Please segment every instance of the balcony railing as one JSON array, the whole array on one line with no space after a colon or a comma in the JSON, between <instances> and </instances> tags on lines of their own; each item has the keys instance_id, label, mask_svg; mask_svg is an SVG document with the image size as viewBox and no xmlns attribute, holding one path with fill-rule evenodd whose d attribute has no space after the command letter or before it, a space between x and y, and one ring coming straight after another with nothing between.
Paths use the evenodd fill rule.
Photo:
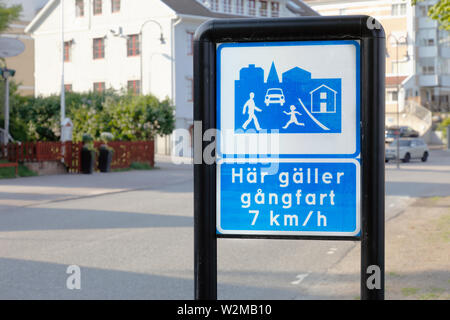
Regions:
<instances>
[{"instance_id":1,"label":"balcony railing","mask_svg":"<svg viewBox=\"0 0 450 320\"><path fill-rule=\"evenodd\" d=\"M425 75L421 74L423 75L419 75L419 86L428 87L438 86L439 84L439 76L435 74L429 75Z\"/></svg>"},{"instance_id":2,"label":"balcony railing","mask_svg":"<svg viewBox=\"0 0 450 320\"><path fill-rule=\"evenodd\" d=\"M419 46L418 50L419 58L436 57L438 56L438 47L436 46Z\"/></svg>"}]
</instances>

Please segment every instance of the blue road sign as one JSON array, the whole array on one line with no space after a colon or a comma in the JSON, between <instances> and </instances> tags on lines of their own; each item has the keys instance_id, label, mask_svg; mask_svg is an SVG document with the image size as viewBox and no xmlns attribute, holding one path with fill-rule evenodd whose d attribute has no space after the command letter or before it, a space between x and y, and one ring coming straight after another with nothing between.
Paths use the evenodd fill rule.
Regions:
<instances>
[{"instance_id":1,"label":"blue road sign","mask_svg":"<svg viewBox=\"0 0 450 320\"><path fill-rule=\"evenodd\" d=\"M234 162L227 160L218 164L218 188L220 192L217 202L217 233L222 234L267 235L300 235L357 236L360 231L360 223L359 182L360 166L357 160L345 160L338 162L330 162L326 160L314 161L284 160L280 162L277 172L269 172L268 167L269 163L256 160L252 162Z\"/></svg>"},{"instance_id":2,"label":"blue road sign","mask_svg":"<svg viewBox=\"0 0 450 320\"><path fill-rule=\"evenodd\" d=\"M321 41L218 44L217 52L217 123L221 133L218 139L217 192L217 233L224 235L322 236L355 237L360 233L360 50L358 41Z\"/></svg>"}]
</instances>

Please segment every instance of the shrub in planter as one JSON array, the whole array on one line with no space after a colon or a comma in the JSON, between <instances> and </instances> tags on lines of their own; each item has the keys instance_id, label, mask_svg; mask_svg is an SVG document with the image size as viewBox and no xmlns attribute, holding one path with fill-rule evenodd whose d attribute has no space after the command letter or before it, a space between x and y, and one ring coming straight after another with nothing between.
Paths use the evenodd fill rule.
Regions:
<instances>
[{"instance_id":1,"label":"shrub in planter","mask_svg":"<svg viewBox=\"0 0 450 320\"><path fill-rule=\"evenodd\" d=\"M101 138L104 143L99 148L99 170L102 172L110 172L111 170L111 165L114 151L115 150L107 145L108 142L113 140L113 135L110 133L101 133Z\"/></svg>"},{"instance_id":2,"label":"shrub in planter","mask_svg":"<svg viewBox=\"0 0 450 320\"><path fill-rule=\"evenodd\" d=\"M93 146L93 137L88 134L84 134L83 137L83 142L84 144L81 153L81 169L82 173L87 174L92 174L94 171L96 156L96 151Z\"/></svg>"}]
</instances>

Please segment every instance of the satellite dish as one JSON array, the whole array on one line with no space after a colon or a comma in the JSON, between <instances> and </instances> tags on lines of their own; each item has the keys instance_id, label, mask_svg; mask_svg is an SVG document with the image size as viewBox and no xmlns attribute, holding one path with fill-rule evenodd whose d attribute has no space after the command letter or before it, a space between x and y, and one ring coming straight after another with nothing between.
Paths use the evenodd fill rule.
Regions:
<instances>
[{"instance_id":1,"label":"satellite dish","mask_svg":"<svg viewBox=\"0 0 450 320\"><path fill-rule=\"evenodd\" d=\"M25 46L23 42L17 39L12 38L0 37L0 58L14 57L15 56L19 55L25 50Z\"/></svg>"}]
</instances>

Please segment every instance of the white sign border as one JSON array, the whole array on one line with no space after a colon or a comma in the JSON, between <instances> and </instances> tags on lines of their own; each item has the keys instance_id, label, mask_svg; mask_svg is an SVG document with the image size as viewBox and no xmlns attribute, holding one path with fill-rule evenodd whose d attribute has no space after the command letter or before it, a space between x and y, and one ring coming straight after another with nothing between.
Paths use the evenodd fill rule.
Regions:
<instances>
[{"instance_id":1,"label":"white sign border","mask_svg":"<svg viewBox=\"0 0 450 320\"><path fill-rule=\"evenodd\" d=\"M277 236L302 236L347 237L355 237L359 235L361 231L361 163L355 159L338 158L324 159L301 159L295 158L285 159L253 159L249 158L245 159L234 159L221 159L217 161L216 178L216 233L219 235L245 235L262 236L266 235ZM356 229L352 232L332 232L310 231L262 231L240 230L223 230L220 225L221 210L220 209L221 202L220 173L222 163L273 163L271 162L288 163L352 163L356 165Z\"/></svg>"},{"instance_id":2,"label":"white sign border","mask_svg":"<svg viewBox=\"0 0 450 320\"><path fill-rule=\"evenodd\" d=\"M361 114L360 110L361 104L360 97L361 83L360 85L361 73L361 49L359 40L318 40L316 41L294 41L242 43L218 43L216 51L217 59L217 88L218 88L216 105L217 115L217 125L221 133L218 139L218 153L220 158L236 157L240 157L241 155L230 153L228 149L224 149L222 142L230 138L223 136L223 133L229 130L222 127L223 116L234 116L234 107L225 114L223 106L228 104L223 101L224 97L227 99L234 98L234 77L230 89L233 94L224 96L222 92L227 90L222 90L223 84L228 82L223 79L222 65L223 59L222 55L224 50L231 49L256 49L267 48L271 49L291 47L298 48L314 48L322 46L333 46L341 48L345 46L352 46L355 50L355 56L350 59L355 71L354 77L351 81L355 81L354 93L349 94L355 98L356 119L346 120L342 114L342 137L339 141L339 145L345 145L345 148L351 148L342 152L328 153L325 151L318 151L305 153L304 148L297 151L280 149L278 156L289 158L311 158L339 158L346 157L353 158L358 156L360 152L360 120ZM300 140L309 140L313 141L317 138L318 134L282 134L289 145ZM244 139L251 139L252 134L241 134L237 135L233 133L232 137L238 141ZM355 130L354 136L350 134L352 137L350 145L346 140L349 136L348 129L349 125ZM320 136L330 137L331 134L323 133ZM315 142L311 146L318 146L324 144ZM249 63L239 62L240 67ZM326 143L330 142L330 139L325 139ZM234 101L228 103L234 106ZM325 52L330 52L330 48ZM233 131L234 133L234 121L233 123Z\"/></svg>"}]
</instances>

